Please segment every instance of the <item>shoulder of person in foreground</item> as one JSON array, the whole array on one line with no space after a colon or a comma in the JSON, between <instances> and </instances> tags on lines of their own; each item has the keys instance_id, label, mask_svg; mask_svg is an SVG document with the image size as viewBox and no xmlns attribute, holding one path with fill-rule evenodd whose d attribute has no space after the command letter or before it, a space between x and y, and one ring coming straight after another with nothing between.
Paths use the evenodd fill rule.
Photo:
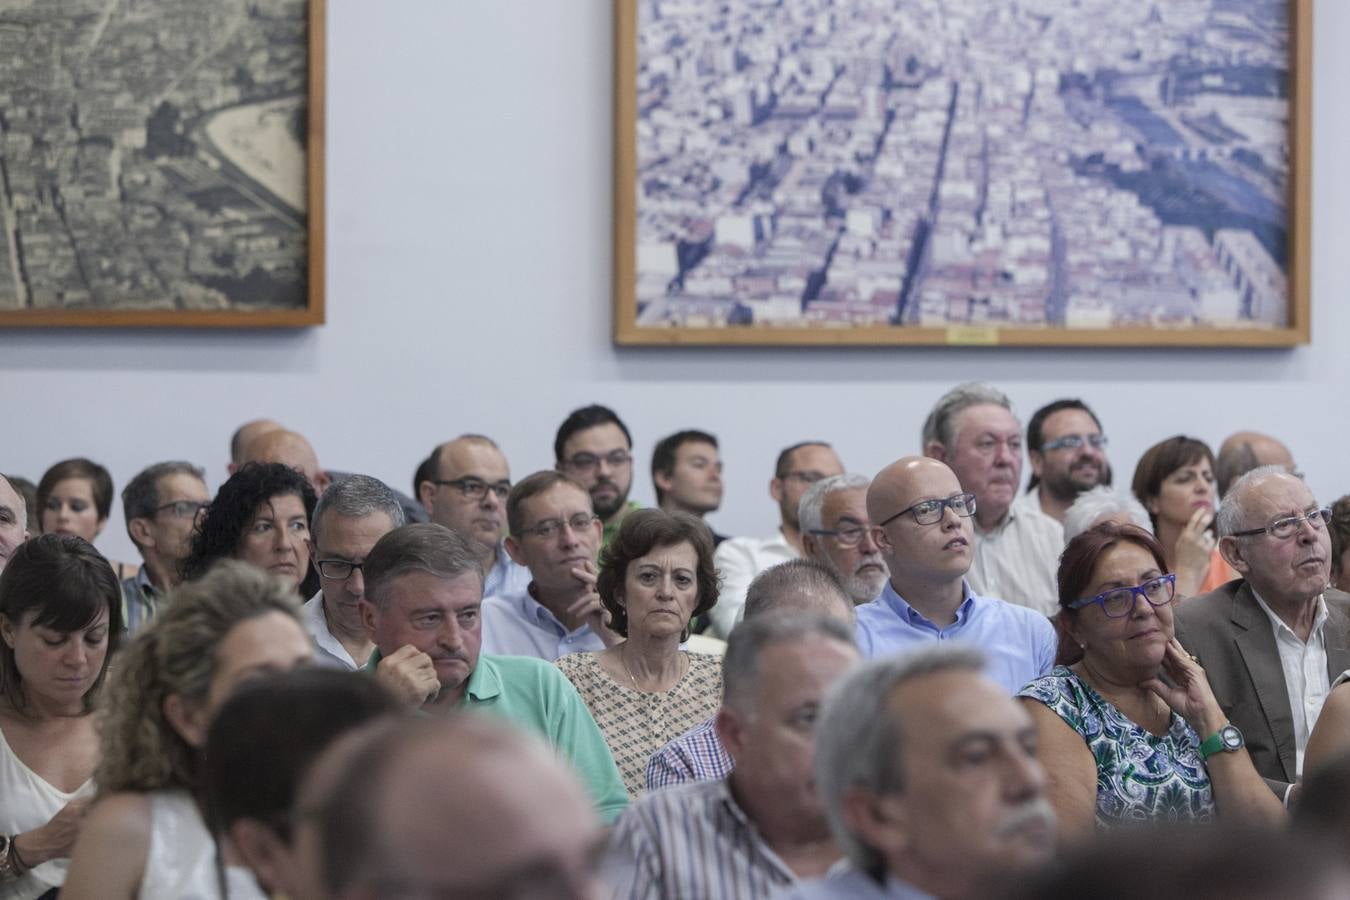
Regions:
<instances>
[{"instance_id":1,"label":"shoulder of person in foreground","mask_svg":"<svg viewBox=\"0 0 1350 900\"><path fill-rule=\"evenodd\" d=\"M82 824L65 883L60 892L62 900L130 900L138 895L149 851L152 824L150 798L145 794L122 792L98 800L90 810Z\"/></svg>"}]
</instances>

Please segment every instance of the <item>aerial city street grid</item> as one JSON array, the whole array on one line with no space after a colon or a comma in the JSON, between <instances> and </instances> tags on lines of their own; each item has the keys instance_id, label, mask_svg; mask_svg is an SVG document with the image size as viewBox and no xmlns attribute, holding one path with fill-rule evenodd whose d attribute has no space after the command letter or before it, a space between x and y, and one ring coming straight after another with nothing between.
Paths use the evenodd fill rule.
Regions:
<instances>
[{"instance_id":1,"label":"aerial city street grid","mask_svg":"<svg viewBox=\"0 0 1350 900\"><path fill-rule=\"evenodd\" d=\"M307 75L306 5L304 0L10 0L0 8L0 311L68 309L198 310L303 308L307 303L304 163Z\"/></svg>"},{"instance_id":2,"label":"aerial city street grid","mask_svg":"<svg viewBox=\"0 0 1350 900\"><path fill-rule=\"evenodd\" d=\"M1123 326L1265 328L1288 326L1286 224L1289 169L1289 2L1285 0L821 0L639 0L637 98L637 325L690 327L867 325L1110 328Z\"/></svg>"}]
</instances>

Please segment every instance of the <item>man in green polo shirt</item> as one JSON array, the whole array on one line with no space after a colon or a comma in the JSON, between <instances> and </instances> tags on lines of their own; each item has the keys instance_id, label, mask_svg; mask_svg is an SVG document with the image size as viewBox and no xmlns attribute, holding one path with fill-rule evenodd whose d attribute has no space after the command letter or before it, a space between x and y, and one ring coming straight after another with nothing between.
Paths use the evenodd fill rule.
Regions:
<instances>
[{"instance_id":1,"label":"man in green polo shirt","mask_svg":"<svg viewBox=\"0 0 1350 900\"><path fill-rule=\"evenodd\" d=\"M576 690L554 666L536 658L480 655L483 575L475 545L456 532L434 523L406 525L382 536L363 563L366 593L360 604L362 618L376 646L366 667L395 693L428 714L439 714L466 707L498 715L541 735L574 766L588 788L602 820L610 823L627 804L627 794L606 742Z\"/></svg>"}]
</instances>

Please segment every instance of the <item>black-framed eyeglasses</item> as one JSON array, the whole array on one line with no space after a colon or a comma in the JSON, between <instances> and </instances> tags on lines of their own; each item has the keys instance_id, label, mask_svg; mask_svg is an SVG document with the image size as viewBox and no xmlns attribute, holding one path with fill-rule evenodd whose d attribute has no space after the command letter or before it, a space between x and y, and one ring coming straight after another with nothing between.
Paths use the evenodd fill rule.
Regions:
<instances>
[{"instance_id":1,"label":"black-framed eyeglasses","mask_svg":"<svg viewBox=\"0 0 1350 900\"><path fill-rule=\"evenodd\" d=\"M1098 433L1089 435L1069 434L1044 443L1041 448L1041 452L1050 452L1062 449L1068 449L1077 450L1082 448L1085 444L1097 450L1106 448L1108 444L1108 439L1106 435Z\"/></svg>"},{"instance_id":2,"label":"black-framed eyeglasses","mask_svg":"<svg viewBox=\"0 0 1350 900\"><path fill-rule=\"evenodd\" d=\"M857 546L867 534L868 526L854 522L845 520L838 523L835 529L812 529L808 532L817 536L833 538L841 547L850 548Z\"/></svg>"},{"instance_id":3,"label":"black-framed eyeglasses","mask_svg":"<svg viewBox=\"0 0 1350 900\"><path fill-rule=\"evenodd\" d=\"M467 500L482 500L490 489L500 501L506 501L511 489L511 484L507 479L491 483L475 477L464 477L459 479L449 480L434 480L433 483L439 486L447 486L456 488Z\"/></svg>"},{"instance_id":4,"label":"black-framed eyeglasses","mask_svg":"<svg viewBox=\"0 0 1350 900\"><path fill-rule=\"evenodd\" d=\"M587 529L599 518L591 513L578 513L566 519L547 519L529 527L519 529L517 535L532 535L547 540L559 535L564 526L568 527L575 533L581 532Z\"/></svg>"},{"instance_id":5,"label":"black-framed eyeglasses","mask_svg":"<svg viewBox=\"0 0 1350 900\"><path fill-rule=\"evenodd\" d=\"M1154 607L1164 606L1171 602L1175 595L1175 574L1166 574L1135 586L1114 588L1090 598L1079 599L1066 605L1068 609L1076 610L1094 604L1100 604L1105 615L1112 618L1127 617L1135 608L1135 597L1141 595Z\"/></svg>"},{"instance_id":6,"label":"black-framed eyeglasses","mask_svg":"<svg viewBox=\"0 0 1350 900\"><path fill-rule=\"evenodd\" d=\"M565 467L579 472L588 473L596 470L602 461L612 468L618 468L628 465L632 462L632 455L627 450L615 450L606 454L600 455L587 452L580 452L562 462Z\"/></svg>"},{"instance_id":7,"label":"black-framed eyeglasses","mask_svg":"<svg viewBox=\"0 0 1350 900\"><path fill-rule=\"evenodd\" d=\"M180 500L158 506L155 510L156 515L162 512L171 511L173 516L177 518L194 518L207 508L208 503L202 501Z\"/></svg>"},{"instance_id":8,"label":"black-framed eyeglasses","mask_svg":"<svg viewBox=\"0 0 1350 900\"><path fill-rule=\"evenodd\" d=\"M338 558L315 560L315 565L321 575L327 579L341 581L349 578L354 571L363 570L364 564Z\"/></svg>"},{"instance_id":9,"label":"black-framed eyeglasses","mask_svg":"<svg viewBox=\"0 0 1350 900\"><path fill-rule=\"evenodd\" d=\"M1332 518L1331 508L1323 507L1308 510L1304 515L1281 518L1263 527L1234 532L1231 537L1245 537L1266 534L1281 540L1290 538L1297 533L1301 524L1306 521L1314 530L1321 530Z\"/></svg>"},{"instance_id":10,"label":"black-framed eyeglasses","mask_svg":"<svg viewBox=\"0 0 1350 900\"><path fill-rule=\"evenodd\" d=\"M976 509L976 495L970 492L960 492L945 498L937 498L922 500L894 514L878 524L883 527L906 513L912 513L917 525L934 525L941 520L948 507L960 517L971 517Z\"/></svg>"}]
</instances>

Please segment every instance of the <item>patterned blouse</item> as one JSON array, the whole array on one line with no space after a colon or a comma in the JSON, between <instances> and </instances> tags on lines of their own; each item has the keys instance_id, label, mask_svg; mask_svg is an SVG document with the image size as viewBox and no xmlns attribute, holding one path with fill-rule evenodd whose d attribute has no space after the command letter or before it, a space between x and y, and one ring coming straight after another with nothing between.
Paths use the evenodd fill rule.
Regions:
<instances>
[{"instance_id":1,"label":"patterned blouse","mask_svg":"<svg viewBox=\"0 0 1350 900\"><path fill-rule=\"evenodd\" d=\"M1060 666L1024 687L1018 694L1043 703L1063 719L1067 725L1084 738L1098 765L1096 819L1098 829L1149 822L1176 822L1207 823L1213 820L1215 808L1213 793L1206 767L1199 755L1200 737L1175 711L1166 735L1159 738L1130 720L1069 668Z\"/></svg>"},{"instance_id":2,"label":"patterned blouse","mask_svg":"<svg viewBox=\"0 0 1350 900\"><path fill-rule=\"evenodd\" d=\"M722 696L722 656L688 652L689 669L672 689L663 693L640 692L630 684L620 683L601 667L596 653L586 652L561 656L555 664L576 687L606 739L630 796L635 797L644 791L646 766L650 757L667 743L705 720L719 709Z\"/></svg>"}]
</instances>

